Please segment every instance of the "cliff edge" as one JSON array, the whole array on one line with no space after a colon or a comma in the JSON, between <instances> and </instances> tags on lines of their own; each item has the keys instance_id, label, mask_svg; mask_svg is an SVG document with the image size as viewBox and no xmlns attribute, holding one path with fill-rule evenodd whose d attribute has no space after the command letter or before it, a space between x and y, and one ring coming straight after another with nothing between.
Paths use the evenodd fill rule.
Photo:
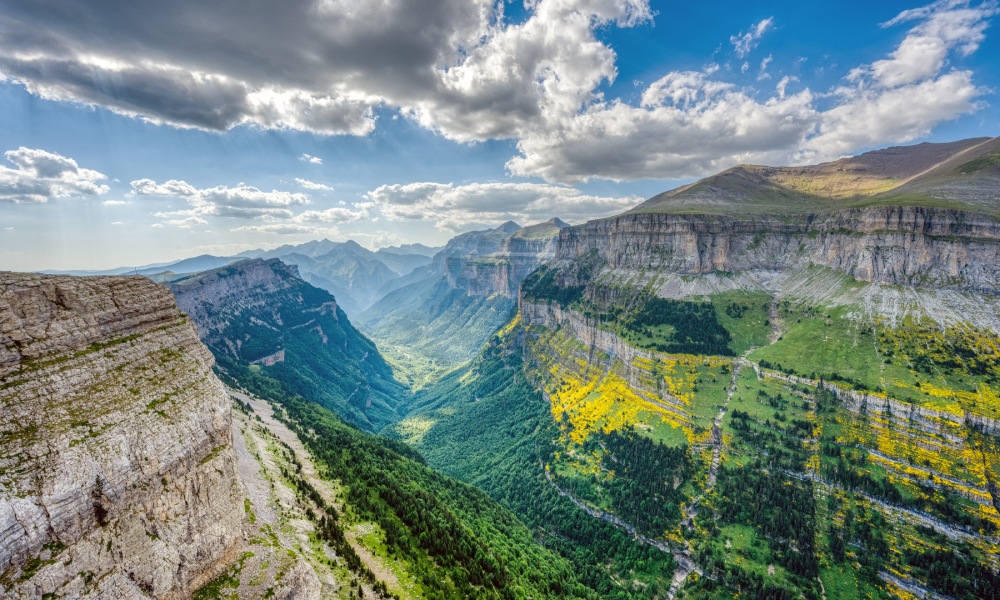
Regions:
<instances>
[{"instance_id":1,"label":"cliff edge","mask_svg":"<svg viewBox=\"0 0 1000 600\"><path fill-rule=\"evenodd\" d=\"M230 402L224 387L211 372L212 356L199 341L194 325L176 306L168 290L143 277L74 277L0 273L0 596L7 598L75 597L90 595L103 598L186 598L235 559L240 547L245 494L238 477L232 444Z\"/></svg>"}]
</instances>

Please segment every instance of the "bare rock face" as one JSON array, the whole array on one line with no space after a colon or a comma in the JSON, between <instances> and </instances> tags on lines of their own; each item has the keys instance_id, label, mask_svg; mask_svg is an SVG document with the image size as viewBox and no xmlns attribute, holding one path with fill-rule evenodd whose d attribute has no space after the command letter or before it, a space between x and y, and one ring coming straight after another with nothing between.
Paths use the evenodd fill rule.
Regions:
<instances>
[{"instance_id":1,"label":"bare rock face","mask_svg":"<svg viewBox=\"0 0 1000 600\"><path fill-rule=\"evenodd\" d=\"M558 219L552 220L522 228L500 240L496 250L488 254L478 254L467 257L460 262L456 279L472 296L490 296L497 294L513 299L517 298L519 285L532 271L554 258L556 254L560 231L570 226Z\"/></svg>"},{"instance_id":2,"label":"bare rock face","mask_svg":"<svg viewBox=\"0 0 1000 600\"><path fill-rule=\"evenodd\" d=\"M104 277L86 278L0 273L0 598L80 597L121 598L183 598L218 574L240 552L244 491L235 471L229 396L210 370L213 358L199 340L193 324L176 306L168 290L143 277Z\"/></svg>"},{"instance_id":3,"label":"bare rock face","mask_svg":"<svg viewBox=\"0 0 1000 600\"><path fill-rule=\"evenodd\" d=\"M556 260L570 261L595 250L608 267L638 270L649 269L691 275L715 272L778 271L814 264L841 270L862 281L903 285L922 285L1000 293L1000 221L980 213L940 208L882 206L844 210L832 213L774 216L728 216L693 214L631 213L562 230Z\"/></svg>"}]
</instances>

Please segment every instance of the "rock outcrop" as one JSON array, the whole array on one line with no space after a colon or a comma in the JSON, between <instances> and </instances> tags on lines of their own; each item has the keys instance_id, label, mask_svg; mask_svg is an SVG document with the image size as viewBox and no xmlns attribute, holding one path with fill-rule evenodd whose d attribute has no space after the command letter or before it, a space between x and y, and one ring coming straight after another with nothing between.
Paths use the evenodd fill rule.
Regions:
<instances>
[{"instance_id":1,"label":"rock outcrop","mask_svg":"<svg viewBox=\"0 0 1000 600\"><path fill-rule=\"evenodd\" d=\"M972 290L996 294L1000 292L1000 221L984 214L950 209L911 206L883 207L849 209L831 213L775 216L738 216L656 213L630 213L561 230L556 261L570 261L595 251L610 269L653 270L691 275L718 272L777 271L813 264L841 270L861 281Z\"/></svg>"},{"instance_id":2,"label":"rock outcrop","mask_svg":"<svg viewBox=\"0 0 1000 600\"><path fill-rule=\"evenodd\" d=\"M471 296L489 296L493 294L500 294L508 298L517 298L519 284L534 270L555 257L560 231L570 226L558 219L553 219L546 222L526 227L501 240L496 251L488 255L467 261L463 266L461 280Z\"/></svg>"},{"instance_id":3,"label":"rock outcrop","mask_svg":"<svg viewBox=\"0 0 1000 600\"><path fill-rule=\"evenodd\" d=\"M183 598L217 575L240 552L244 492L236 472L232 447L230 401L224 388L210 370L214 358L199 341L194 325L177 307L168 290L143 277L86 278L0 273L0 596L7 598L77 597L126 598Z\"/></svg>"}]
</instances>

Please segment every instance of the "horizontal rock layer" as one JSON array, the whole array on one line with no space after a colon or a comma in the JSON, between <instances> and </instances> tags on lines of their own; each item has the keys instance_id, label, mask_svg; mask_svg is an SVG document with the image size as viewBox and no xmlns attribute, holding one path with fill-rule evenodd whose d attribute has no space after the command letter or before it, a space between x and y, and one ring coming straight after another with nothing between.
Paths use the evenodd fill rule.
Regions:
<instances>
[{"instance_id":1,"label":"horizontal rock layer","mask_svg":"<svg viewBox=\"0 0 1000 600\"><path fill-rule=\"evenodd\" d=\"M142 277L104 277L86 278L0 273L0 597L39 598L49 593L73 598L88 594L106 598L185 597L234 559L239 549L244 495L236 474L230 431L231 416L228 395L210 370L213 358L199 341L193 324L180 312L168 290Z\"/></svg>"},{"instance_id":2,"label":"horizontal rock layer","mask_svg":"<svg viewBox=\"0 0 1000 600\"><path fill-rule=\"evenodd\" d=\"M651 269L686 274L756 270L782 270L812 263L841 270L860 280L880 283L959 288L1000 294L1000 221L978 213L950 209L900 206L850 209L828 214L755 217L645 213L627 214L562 230L555 259L565 261L596 251L608 267L638 270Z\"/></svg>"}]
</instances>

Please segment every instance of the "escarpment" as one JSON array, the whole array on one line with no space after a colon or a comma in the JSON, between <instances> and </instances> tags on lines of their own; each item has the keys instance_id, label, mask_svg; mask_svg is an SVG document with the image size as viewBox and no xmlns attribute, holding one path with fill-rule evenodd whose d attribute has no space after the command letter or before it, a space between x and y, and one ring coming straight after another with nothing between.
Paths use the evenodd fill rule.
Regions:
<instances>
[{"instance_id":1,"label":"escarpment","mask_svg":"<svg viewBox=\"0 0 1000 600\"><path fill-rule=\"evenodd\" d=\"M841 270L861 281L889 284L946 287L1000 293L1000 220L971 211L916 206L880 207L846 209L834 213L742 216L656 213L630 213L561 230L556 260L570 261L595 250L609 269L652 270L694 275L715 272L735 272L755 270L778 271L812 264Z\"/></svg>"},{"instance_id":2,"label":"escarpment","mask_svg":"<svg viewBox=\"0 0 1000 600\"><path fill-rule=\"evenodd\" d=\"M212 356L199 341L194 325L177 307L168 290L143 277L104 277L86 278L0 273L0 596L7 598L77 597L128 598L183 598L217 575L239 553L244 497L232 448L230 402L224 387L211 372Z\"/></svg>"},{"instance_id":3,"label":"escarpment","mask_svg":"<svg viewBox=\"0 0 1000 600\"><path fill-rule=\"evenodd\" d=\"M559 219L555 218L545 222L525 227L500 240L496 250L490 253L467 257L457 264L459 270L455 280L473 296L487 296L498 294L508 298L516 298L519 284L534 270L555 257L560 231L570 226Z\"/></svg>"}]
</instances>

